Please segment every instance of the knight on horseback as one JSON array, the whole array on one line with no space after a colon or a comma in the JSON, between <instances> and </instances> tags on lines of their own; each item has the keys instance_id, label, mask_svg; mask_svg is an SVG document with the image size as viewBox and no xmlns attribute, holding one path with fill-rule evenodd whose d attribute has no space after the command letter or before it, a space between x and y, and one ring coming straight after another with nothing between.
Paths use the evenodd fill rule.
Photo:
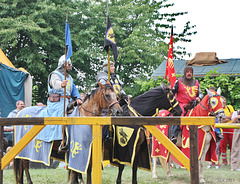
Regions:
<instances>
[{"instance_id":1,"label":"knight on horseback","mask_svg":"<svg viewBox=\"0 0 240 184\"><path fill-rule=\"evenodd\" d=\"M203 95L200 89L200 86L198 80L194 79L193 78L193 69L191 66L187 66L184 70L184 75L178 78L175 83L173 89L173 93L176 94L177 102L178 100L179 104L183 111L182 116L184 116L186 112L184 109L184 106L188 104L191 100L195 100L198 102L200 102L203 97ZM177 139L177 136L180 130L180 125L172 125L171 128L171 134L170 136L173 143L176 143Z\"/></svg>"},{"instance_id":2,"label":"knight on horseback","mask_svg":"<svg viewBox=\"0 0 240 184\"><path fill-rule=\"evenodd\" d=\"M114 62L110 62L110 82L112 85L117 95L119 102L121 106L126 103L129 99L129 98L124 91L122 87L123 83L119 78L119 75L115 74L115 69ZM108 61L105 61L102 66L103 67L103 71L98 72L96 78L97 82L100 82L102 84L106 84L106 83L108 79Z\"/></svg>"},{"instance_id":3,"label":"knight on horseback","mask_svg":"<svg viewBox=\"0 0 240 184\"><path fill-rule=\"evenodd\" d=\"M64 55L62 56L61 56L58 63L58 67L52 72L50 74L48 78L48 91L49 97L47 103L47 108L45 109L41 112L40 117L62 117L64 113L63 114L64 102L64 88L66 88L65 105L65 112L68 104L72 98L77 100L77 104L82 104L82 100L78 90L77 89L69 72L72 68L72 64L70 58L66 61L67 65L66 66L66 81L64 76L65 66L65 55ZM64 136L63 137L62 130L62 125L48 125L38 134L36 138L44 141L49 142L53 140L62 140Z\"/></svg>"}]
</instances>

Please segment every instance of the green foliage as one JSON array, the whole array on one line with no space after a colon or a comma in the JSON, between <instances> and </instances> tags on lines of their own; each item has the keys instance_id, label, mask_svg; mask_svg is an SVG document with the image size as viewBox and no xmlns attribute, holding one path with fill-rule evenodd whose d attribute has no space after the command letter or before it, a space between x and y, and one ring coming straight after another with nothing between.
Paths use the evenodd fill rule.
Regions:
<instances>
[{"instance_id":1,"label":"green foliage","mask_svg":"<svg viewBox=\"0 0 240 184\"><path fill-rule=\"evenodd\" d=\"M221 95L225 97L227 100L227 104L229 104L233 106L235 110L240 109L240 95L239 90L240 92L240 85L239 87L240 82L240 78L238 76L234 75L221 74L221 75L217 72L217 68L213 71L207 72L207 74L202 78L198 78L200 85L201 90L205 96L207 94L206 93L205 89L209 89L209 87L213 86L217 89L219 86L221 89ZM136 81L137 84L141 86L141 91L142 93L151 89L155 87L160 86L163 81L164 81L166 85L168 83L164 78L160 77L157 79L153 79L146 81ZM177 75L178 79L179 75Z\"/></svg>"},{"instance_id":2,"label":"green foliage","mask_svg":"<svg viewBox=\"0 0 240 184\"><path fill-rule=\"evenodd\" d=\"M47 96L47 80L49 73L57 67L58 60L65 51L65 22L67 9L68 7L68 17L71 33L73 49L73 54L71 58L74 67L71 73L77 86L79 86L79 90L87 90L96 84L95 78L97 71L101 70L102 62L107 59L107 55L103 48L106 25L106 9L107 1L103 0L97 1L93 0L87 1L80 0L70 1L64 0L60 1L52 0L47 0L43 1L39 0L2 0L0 4L0 37L1 41L0 46L12 63L17 67L23 67L30 73L33 78L33 85L38 85L38 93L39 101L46 102ZM118 47L119 57L116 64L118 73L123 81L129 87L139 87L134 82L135 79L139 80L144 77L149 78L154 69L167 57L168 45L170 34L170 28L178 16L182 16L188 14L185 12L176 12L162 13L161 12L174 4L168 4L166 0L154 1L125 0L119 1L113 0L109 2L109 14L115 35L116 42ZM189 42L189 36L197 33L191 30L196 26L191 26L188 21L180 34L174 33L175 42ZM176 57L181 57L185 52L180 48L175 51ZM113 59L112 52L111 59Z\"/></svg>"},{"instance_id":3,"label":"green foliage","mask_svg":"<svg viewBox=\"0 0 240 184\"><path fill-rule=\"evenodd\" d=\"M217 89L219 86L221 89L221 95L225 97L227 100L227 104L232 105L236 110L240 108L240 96L239 92L240 88L239 83L240 83L240 79L238 76L234 75L221 74L221 75L217 72L217 68L213 71L207 72L207 73L204 78L200 79L199 78L200 84L200 86L203 93L206 94L205 90L206 88L209 89L209 87L213 86Z\"/></svg>"}]
</instances>

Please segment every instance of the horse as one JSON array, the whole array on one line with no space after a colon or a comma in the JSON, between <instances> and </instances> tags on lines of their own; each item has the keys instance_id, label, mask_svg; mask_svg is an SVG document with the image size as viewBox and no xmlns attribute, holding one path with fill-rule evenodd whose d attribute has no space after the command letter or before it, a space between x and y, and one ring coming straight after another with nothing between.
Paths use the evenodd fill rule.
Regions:
<instances>
[{"instance_id":1,"label":"horse","mask_svg":"<svg viewBox=\"0 0 240 184\"><path fill-rule=\"evenodd\" d=\"M199 179L200 183L204 183L205 181L203 177L203 173L204 163L205 159L207 161L211 159L212 156L215 159L217 159L216 152L214 148L216 148L216 141L213 127L208 125L206 126L198 126L199 140L199 154L200 166ZM195 106L194 108L189 111L188 116L214 116L220 120L220 121L226 117L224 112L223 109L223 104L220 95L220 89L216 92L210 92L210 91L206 89L207 93L207 95L202 99L200 103ZM187 138L188 130L188 126L183 126L182 131L179 132L176 145L179 147L182 147L183 153L185 153L189 158L189 138ZM156 167L156 161L157 161L156 157L153 159L154 165L152 178L157 178ZM169 161L166 165L167 175L168 177L172 176L172 174L170 169L170 165ZM211 148L214 150L210 150L210 144L214 145ZM192 104L187 105L190 107L191 105ZM163 160L160 160L161 164ZM162 164L164 167L165 163Z\"/></svg>"},{"instance_id":2,"label":"horse","mask_svg":"<svg viewBox=\"0 0 240 184\"><path fill-rule=\"evenodd\" d=\"M95 90L93 90L91 94L86 97L83 102L79 108L80 115L83 116L100 116L102 112L103 109L108 109L109 113L113 114L114 115L121 115L122 111L122 109L119 104L117 100L116 94L112 86L110 86L108 82L105 86L99 83L99 87ZM29 161L25 159L15 159L14 162L14 167L15 179L17 184L22 184L23 182L23 169L25 170L27 178L27 182L28 184L32 184L33 183L30 176L29 169ZM77 175L75 171L71 171L73 172L69 172L68 179L69 182L73 184L74 183L79 183L78 179L82 179L78 173ZM33 106L35 107L29 107L22 110L22 114L27 114L28 110L31 109L38 108L39 112L41 107ZM57 153L59 142L58 140L58 142L53 144L53 148ZM87 183L90 184L91 182L91 177L87 177ZM88 164L88 168L87 170L89 173L89 166L92 164ZM75 102L69 104L70 106L74 104L75 104ZM72 126L76 126L78 125L74 125Z\"/></svg>"},{"instance_id":3,"label":"horse","mask_svg":"<svg viewBox=\"0 0 240 184\"><path fill-rule=\"evenodd\" d=\"M124 116L138 116L136 115L145 116L151 116L155 114L157 109L164 109L168 110L172 114L176 116L180 116L182 112L181 108L179 104L175 98L169 85L165 86L163 82L162 85L148 91L143 94L136 97L131 100L130 104L126 104L122 106ZM135 129L139 130L139 134L136 146L134 151L135 155L133 159L129 163L132 167L132 183L137 184L137 167L144 168L142 161L143 162L148 162L146 161L149 157L149 153L148 146L143 146L147 144L145 130L139 126L135 126ZM124 168L125 161L123 165L120 159L116 159L114 160L110 160L111 164L118 166L119 170L116 182L117 184L121 184L121 179ZM122 140L116 136L120 134L116 134L115 140ZM115 147L114 149L114 153L119 151ZM122 135L122 139L125 139L127 137ZM146 168L144 169L151 170L151 168ZM123 134L126 132L119 132ZM151 162L149 166L151 167ZM115 144L116 147L116 141ZM132 149L134 148L129 148Z\"/></svg>"}]
</instances>

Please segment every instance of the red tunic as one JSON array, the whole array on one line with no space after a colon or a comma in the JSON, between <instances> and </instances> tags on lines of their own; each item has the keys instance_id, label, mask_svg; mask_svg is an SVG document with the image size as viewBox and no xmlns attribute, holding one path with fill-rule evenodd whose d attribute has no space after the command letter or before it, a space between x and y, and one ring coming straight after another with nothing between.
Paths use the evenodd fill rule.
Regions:
<instances>
[{"instance_id":1,"label":"red tunic","mask_svg":"<svg viewBox=\"0 0 240 184\"><path fill-rule=\"evenodd\" d=\"M179 83L178 91L176 95L177 101L178 101L180 106L182 109L183 113L182 115L186 114L185 113L184 106L188 104L191 100L195 100L198 94L199 86L199 84L197 80L196 79L196 83L195 85L190 87L184 84L178 79Z\"/></svg>"}]
</instances>

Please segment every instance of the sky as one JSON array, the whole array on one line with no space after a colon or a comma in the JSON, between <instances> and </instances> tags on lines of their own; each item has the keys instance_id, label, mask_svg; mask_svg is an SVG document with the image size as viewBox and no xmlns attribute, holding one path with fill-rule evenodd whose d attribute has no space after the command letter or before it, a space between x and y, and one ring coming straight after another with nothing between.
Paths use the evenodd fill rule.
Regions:
<instances>
[{"instance_id":1,"label":"sky","mask_svg":"<svg viewBox=\"0 0 240 184\"><path fill-rule=\"evenodd\" d=\"M240 42L240 0L179 0L170 0L166 3L175 3L174 7L168 8L168 12L172 10L175 12L187 11L188 14L178 18L173 25L175 27L173 32L180 33L183 29L183 27L187 21L191 21L191 25L196 25L195 29L198 33L191 37L192 42L188 43L181 43L181 46L185 47L187 52L193 54L189 57L185 55L184 59L192 59L197 52L216 52L218 59L240 58L240 50L239 46Z\"/></svg>"}]
</instances>

